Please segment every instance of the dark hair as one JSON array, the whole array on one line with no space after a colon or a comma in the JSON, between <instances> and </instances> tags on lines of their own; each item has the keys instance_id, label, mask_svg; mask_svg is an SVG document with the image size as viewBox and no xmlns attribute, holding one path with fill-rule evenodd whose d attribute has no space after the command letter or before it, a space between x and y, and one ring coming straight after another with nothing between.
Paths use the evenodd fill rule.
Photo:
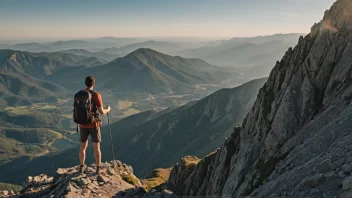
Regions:
<instances>
[{"instance_id":1,"label":"dark hair","mask_svg":"<svg viewBox=\"0 0 352 198\"><path fill-rule=\"evenodd\" d=\"M89 88L95 85L95 78L93 76L90 76L86 77L85 81L85 85Z\"/></svg>"}]
</instances>

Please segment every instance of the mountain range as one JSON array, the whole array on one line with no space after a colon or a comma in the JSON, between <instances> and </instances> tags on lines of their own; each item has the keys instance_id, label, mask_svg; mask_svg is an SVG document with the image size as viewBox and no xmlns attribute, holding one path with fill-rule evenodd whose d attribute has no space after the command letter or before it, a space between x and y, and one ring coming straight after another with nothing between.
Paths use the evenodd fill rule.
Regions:
<instances>
[{"instance_id":1,"label":"mountain range","mask_svg":"<svg viewBox=\"0 0 352 198\"><path fill-rule=\"evenodd\" d=\"M219 84L220 80L216 78L220 69L199 59L186 59L179 57L174 57L158 52L154 50L141 48L121 58L118 58L104 65L98 67L68 68L70 71L59 72L53 76L56 82L67 87L81 87L82 79L86 76L94 74L98 82L97 87L116 90L119 92L146 92L154 94L174 92L181 93L193 93L196 88L195 86L199 84ZM71 79L70 81L62 82L62 78L67 79Z\"/></svg>"},{"instance_id":2,"label":"mountain range","mask_svg":"<svg viewBox=\"0 0 352 198\"><path fill-rule=\"evenodd\" d=\"M103 61L104 61L108 62L113 60L117 58L117 56L116 55L103 52L93 52L83 49L70 49L66 50L59 51L59 52L63 53L67 53L79 56L83 56L87 58L91 58L95 57Z\"/></svg>"},{"instance_id":3,"label":"mountain range","mask_svg":"<svg viewBox=\"0 0 352 198\"><path fill-rule=\"evenodd\" d=\"M178 52L177 54L184 57L196 57L218 66L237 68L237 72L242 73L242 77L246 79L254 79L268 76L272 68L273 63L281 59L288 48L297 44L298 39L301 34L275 34L277 35L243 38L235 38L218 43L210 46L206 46L199 48L186 50Z\"/></svg>"},{"instance_id":4,"label":"mountain range","mask_svg":"<svg viewBox=\"0 0 352 198\"><path fill-rule=\"evenodd\" d=\"M245 84L239 87L231 89L223 89L199 101L195 101L178 108L164 110L160 112L152 111L148 111L131 116L111 125L113 133L113 139L115 147L115 152L118 158L128 162L134 166L135 172L139 175L146 175L153 167L169 167L181 157L187 154L191 154L202 156L218 147L221 143L231 132L233 127L238 124L245 114L251 107L259 89L267 79L260 79ZM71 149L61 153L44 156L29 161L25 158L18 159L6 164L1 168L0 173L5 179L1 181L13 183L20 183L23 179L23 175L35 175L41 172L52 173L59 167L69 167L77 164L77 149ZM103 145L102 143L103 160L107 160L111 158L111 148L109 143L110 139L107 127L103 127ZM40 170L28 167L37 167L40 164L49 164ZM89 163L93 161L93 157L90 154L87 158ZM20 164L26 162L26 168ZM92 152L90 147L88 152Z\"/></svg>"},{"instance_id":5,"label":"mountain range","mask_svg":"<svg viewBox=\"0 0 352 198\"><path fill-rule=\"evenodd\" d=\"M239 45L248 44L261 44L270 42L275 41L281 41L287 44L294 44L298 41L297 40L301 34L278 34L265 36L251 37L237 37L227 40L223 40L211 43L208 45L202 47L191 49L189 49L178 52L179 55L185 57L205 57L209 54L217 53L218 52L233 48ZM287 48L289 47L288 45Z\"/></svg>"},{"instance_id":6,"label":"mountain range","mask_svg":"<svg viewBox=\"0 0 352 198\"><path fill-rule=\"evenodd\" d=\"M53 52L58 51L86 57L88 60L79 63L96 66L105 62L109 62L119 57L123 57L140 48L149 48L166 54L175 55L187 58L199 58L206 61L211 64L224 67L233 68L238 68L237 72L243 75L241 78L245 79L242 83L249 80L268 76L272 67L272 63L282 58L283 52L297 43L298 37L303 34L276 34L272 35L255 37L237 37L227 40L223 40L204 42L179 41L171 40L167 41L157 40L149 40L126 38L105 37L96 39L78 40L60 41L48 43L21 43L11 46L3 46L10 49L35 52ZM92 60L94 56L98 60Z\"/></svg>"},{"instance_id":7,"label":"mountain range","mask_svg":"<svg viewBox=\"0 0 352 198\"><path fill-rule=\"evenodd\" d=\"M21 51L5 50L0 50L0 71L27 74L35 77L44 79L48 76L52 75L56 71L62 68L69 66L78 66L75 63L80 61L86 58L85 56L79 56L67 53L55 53L57 52L51 53L33 53Z\"/></svg>"},{"instance_id":8,"label":"mountain range","mask_svg":"<svg viewBox=\"0 0 352 198\"><path fill-rule=\"evenodd\" d=\"M3 98L9 105L24 104L28 104L29 101L36 102L44 101L46 98L57 97L66 98L67 89L50 81L48 77L60 69L67 67L74 67L81 61L85 60L85 56L78 56L66 53L34 53L17 51L7 50L0 50L0 73L1 77L0 81L1 91L3 94Z\"/></svg>"},{"instance_id":9,"label":"mountain range","mask_svg":"<svg viewBox=\"0 0 352 198\"><path fill-rule=\"evenodd\" d=\"M1 47L4 49L9 49L22 51L37 52L52 52L73 49L86 49L96 51L106 48L113 47L119 47L131 44L139 41L142 39L132 38L125 38L105 37L95 39L77 40L70 40L50 42L38 43L39 42L23 43L19 43L11 45L5 45Z\"/></svg>"},{"instance_id":10,"label":"mountain range","mask_svg":"<svg viewBox=\"0 0 352 198\"><path fill-rule=\"evenodd\" d=\"M14 73L0 72L0 89L1 99L4 100L2 105L4 106L11 105L9 106L23 105L27 105L33 102L48 101L52 98L56 98L65 97L67 90L63 87L58 85L47 81L32 77L28 75L19 73L17 74Z\"/></svg>"},{"instance_id":11,"label":"mountain range","mask_svg":"<svg viewBox=\"0 0 352 198\"><path fill-rule=\"evenodd\" d=\"M199 59L186 59L177 56L173 57L150 49L141 48L123 57L119 58L109 62L91 55L96 55L84 50L69 50L60 52L46 53L35 53L7 50L0 50L0 71L10 73L20 73L24 79L28 75L32 77L50 81L65 86L69 89L73 88L80 89L82 85L82 79L86 76L94 74L100 82L99 87L106 89L114 89L123 92L138 92L142 91L154 93L167 92L193 92L196 85L209 84L220 84L222 79L227 79L231 77L225 70L209 64Z\"/></svg>"}]
</instances>

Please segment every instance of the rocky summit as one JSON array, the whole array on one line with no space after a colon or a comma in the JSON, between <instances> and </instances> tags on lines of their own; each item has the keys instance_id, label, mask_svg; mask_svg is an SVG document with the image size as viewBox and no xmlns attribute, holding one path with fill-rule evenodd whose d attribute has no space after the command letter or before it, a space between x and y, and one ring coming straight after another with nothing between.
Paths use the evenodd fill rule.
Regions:
<instances>
[{"instance_id":1,"label":"rocky summit","mask_svg":"<svg viewBox=\"0 0 352 198\"><path fill-rule=\"evenodd\" d=\"M49 177L43 174L38 176L33 177L29 176L20 195L14 195L17 197L26 198L49 197L65 197L69 198L82 197L140 197L171 198L178 197L170 191L166 190L159 192L154 189L148 192L144 189L141 182L133 173L133 168L118 161L113 161L111 162L102 163L99 176L95 173L96 167L94 164L87 167L85 173L81 174L79 172L79 166L65 169L62 168L58 169L54 177ZM10 193L3 196L11 195Z\"/></svg>"},{"instance_id":2,"label":"rocky summit","mask_svg":"<svg viewBox=\"0 0 352 198\"><path fill-rule=\"evenodd\" d=\"M219 150L203 159L194 167L182 169L189 172L188 177L176 177L172 172L168 182L176 186L182 185L181 194L196 196L214 196L218 195L234 197L248 196L253 197L352 197L352 107L351 103L352 95L352 0L337 0L329 10L325 12L323 20L312 27L310 34L300 38L296 47L288 50L282 60L277 62L264 86L260 90L256 101L252 109L244 120L243 127L236 128L231 136Z\"/></svg>"}]
</instances>

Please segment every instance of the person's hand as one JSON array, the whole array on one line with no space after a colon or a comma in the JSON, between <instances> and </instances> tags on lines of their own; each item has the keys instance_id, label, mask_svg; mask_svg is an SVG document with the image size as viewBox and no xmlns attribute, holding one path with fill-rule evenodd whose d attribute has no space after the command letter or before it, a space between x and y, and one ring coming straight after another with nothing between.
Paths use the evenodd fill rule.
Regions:
<instances>
[{"instance_id":1,"label":"person's hand","mask_svg":"<svg viewBox=\"0 0 352 198\"><path fill-rule=\"evenodd\" d=\"M106 108L107 112L110 112L111 110L111 108L108 104Z\"/></svg>"}]
</instances>

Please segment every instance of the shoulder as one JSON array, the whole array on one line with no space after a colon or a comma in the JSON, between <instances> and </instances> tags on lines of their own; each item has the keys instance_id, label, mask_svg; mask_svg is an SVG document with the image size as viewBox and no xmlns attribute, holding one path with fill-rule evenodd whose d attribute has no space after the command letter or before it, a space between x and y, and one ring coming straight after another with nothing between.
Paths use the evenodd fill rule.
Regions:
<instances>
[{"instance_id":1,"label":"shoulder","mask_svg":"<svg viewBox=\"0 0 352 198\"><path fill-rule=\"evenodd\" d=\"M96 97L101 97L101 94L100 93L96 91L92 91L93 95L98 96Z\"/></svg>"},{"instance_id":2,"label":"shoulder","mask_svg":"<svg viewBox=\"0 0 352 198\"><path fill-rule=\"evenodd\" d=\"M93 93L93 98L100 100L102 99L102 97L100 93L96 91L91 92Z\"/></svg>"}]
</instances>

